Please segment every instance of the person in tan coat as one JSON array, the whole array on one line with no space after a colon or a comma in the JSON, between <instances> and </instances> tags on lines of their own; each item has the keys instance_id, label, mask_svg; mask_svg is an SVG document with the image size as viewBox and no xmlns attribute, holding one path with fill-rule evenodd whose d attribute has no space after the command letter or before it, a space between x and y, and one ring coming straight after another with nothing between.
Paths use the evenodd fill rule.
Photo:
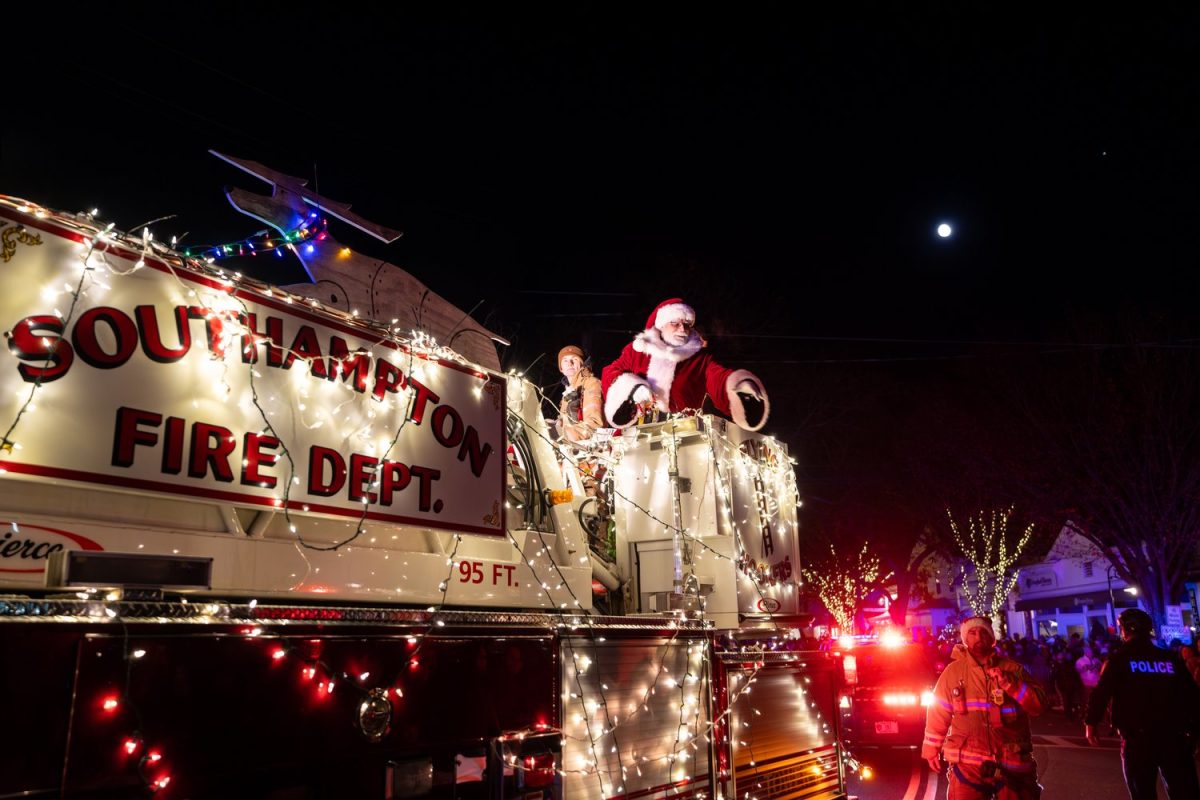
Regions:
<instances>
[{"instance_id":1,"label":"person in tan coat","mask_svg":"<svg viewBox=\"0 0 1200 800\"><path fill-rule=\"evenodd\" d=\"M558 431L567 441L576 442L590 439L597 429L604 427L602 408L601 381L593 375L588 367L581 347L569 345L559 351L558 364L565 386L559 409L560 415L557 422Z\"/></svg>"},{"instance_id":2,"label":"person in tan coat","mask_svg":"<svg viewBox=\"0 0 1200 800\"><path fill-rule=\"evenodd\" d=\"M942 770L941 757L950 765L948 800L977 800L994 797L998 800L1037 800L1041 793L1033 757L1030 718L1041 714L1046 704L1045 691L1020 664L995 653L995 637L990 619L976 616L965 620L960 627L961 644L954 646L951 662L939 678L928 710L922 757L936 773Z\"/></svg>"},{"instance_id":3,"label":"person in tan coat","mask_svg":"<svg viewBox=\"0 0 1200 800\"><path fill-rule=\"evenodd\" d=\"M556 424L560 437L569 443L588 443L597 430L604 427L601 381L594 376L589 369L582 349L573 344L559 350L558 363L565 387L559 408L560 414ZM597 495L597 482L603 478L602 468L595 459L579 453L566 458L578 472L578 476L585 493L589 496Z\"/></svg>"}]
</instances>

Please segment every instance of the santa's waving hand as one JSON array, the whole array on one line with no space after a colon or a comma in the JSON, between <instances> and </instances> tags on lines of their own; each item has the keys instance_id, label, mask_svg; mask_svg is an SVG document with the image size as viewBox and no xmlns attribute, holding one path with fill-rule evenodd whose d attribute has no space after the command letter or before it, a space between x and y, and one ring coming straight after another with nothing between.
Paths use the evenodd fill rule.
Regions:
<instances>
[{"instance_id":1,"label":"santa's waving hand","mask_svg":"<svg viewBox=\"0 0 1200 800\"><path fill-rule=\"evenodd\" d=\"M660 410L672 412L701 408L706 394L721 413L731 418L739 427L751 431L761 430L767 419L770 405L762 382L749 371L729 369L716 362L706 350L704 341L694 329L695 311L681 299L671 298L659 304L649 316L646 327L602 373L605 415L614 427L624 428L636 423L639 406L652 405Z\"/></svg>"}]
</instances>

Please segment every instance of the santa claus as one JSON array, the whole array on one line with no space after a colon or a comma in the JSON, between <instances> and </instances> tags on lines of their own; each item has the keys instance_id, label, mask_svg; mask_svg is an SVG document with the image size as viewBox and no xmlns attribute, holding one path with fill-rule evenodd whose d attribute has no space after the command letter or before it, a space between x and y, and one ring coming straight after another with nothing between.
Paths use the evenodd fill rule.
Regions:
<instances>
[{"instance_id":1,"label":"santa claus","mask_svg":"<svg viewBox=\"0 0 1200 800\"><path fill-rule=\"evenodd\" d=\"M649 316L646 327L601 374L605 413L612 426L623 428L634 424L642 410L651 407L670 412L701 408L706 394L720 413L731 418L739 427L751 431L760 430L768 419L769 403L762 382L749 371L729 369L718 363L705 349L706 344L694 328L696 312L681 299L671 298L659 304Z\"/></svg>"}]
</instances>

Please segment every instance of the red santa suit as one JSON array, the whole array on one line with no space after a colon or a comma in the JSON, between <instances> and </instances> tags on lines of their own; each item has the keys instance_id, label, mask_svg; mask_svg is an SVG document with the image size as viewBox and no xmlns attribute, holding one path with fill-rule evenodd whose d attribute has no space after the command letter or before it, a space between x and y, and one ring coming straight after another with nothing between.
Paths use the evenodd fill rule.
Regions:
<instances>
[{"instance_id":1,"label":"red santa suit","mask_svg":"<svg viewBox=\"0 0 1200 800\"><path fill-rule=\"evenodd\" d=\"M705 343L695 330L690 330L687 340L677 346L664 338L664 329L668 323L684 320L690 324L695 320L695 312L678 297L660 303L649 316L646 327L602 373L605 415L614 427L623 428L636 422L637 413L631 413L636 394L646 396L638 389L644 386L651 396L655 407L663 411L675 412L702 407L706 395L718 410L746 430L757 431L765 424L770 408L762 382L747 370L736 370L721 366L705 349ZM751 412L752 419L747 418L748 407Z\"/></svg>"}]
</instances>

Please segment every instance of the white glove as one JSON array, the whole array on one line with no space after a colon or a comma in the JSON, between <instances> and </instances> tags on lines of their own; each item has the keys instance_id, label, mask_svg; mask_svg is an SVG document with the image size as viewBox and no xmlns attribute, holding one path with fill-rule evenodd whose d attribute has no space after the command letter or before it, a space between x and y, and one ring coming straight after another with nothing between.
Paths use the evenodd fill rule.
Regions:
<instances>
[{"instance_id":1,"label":"white glove","mask_svg":"<svg viewBox=\"0 0 1200 800\"><path fill-rule=\"evenodd\" d=\"M748 394L758 401L762 402L762 396L756 384L752 380L744 379L739 382L735 388L736 392Z\"/></svg>"},{"instance_id":2,"label":"white glove","mask_svg":"<svg viewBox=\"0 0 1200 800\"><path fill-rule=\"evenodd\" d=\"M648 386L644 384L640 384L634 391L632 397L633 401L638 404L648 404L653 402L653 395Z\"/></svg>"}]
</instances>

